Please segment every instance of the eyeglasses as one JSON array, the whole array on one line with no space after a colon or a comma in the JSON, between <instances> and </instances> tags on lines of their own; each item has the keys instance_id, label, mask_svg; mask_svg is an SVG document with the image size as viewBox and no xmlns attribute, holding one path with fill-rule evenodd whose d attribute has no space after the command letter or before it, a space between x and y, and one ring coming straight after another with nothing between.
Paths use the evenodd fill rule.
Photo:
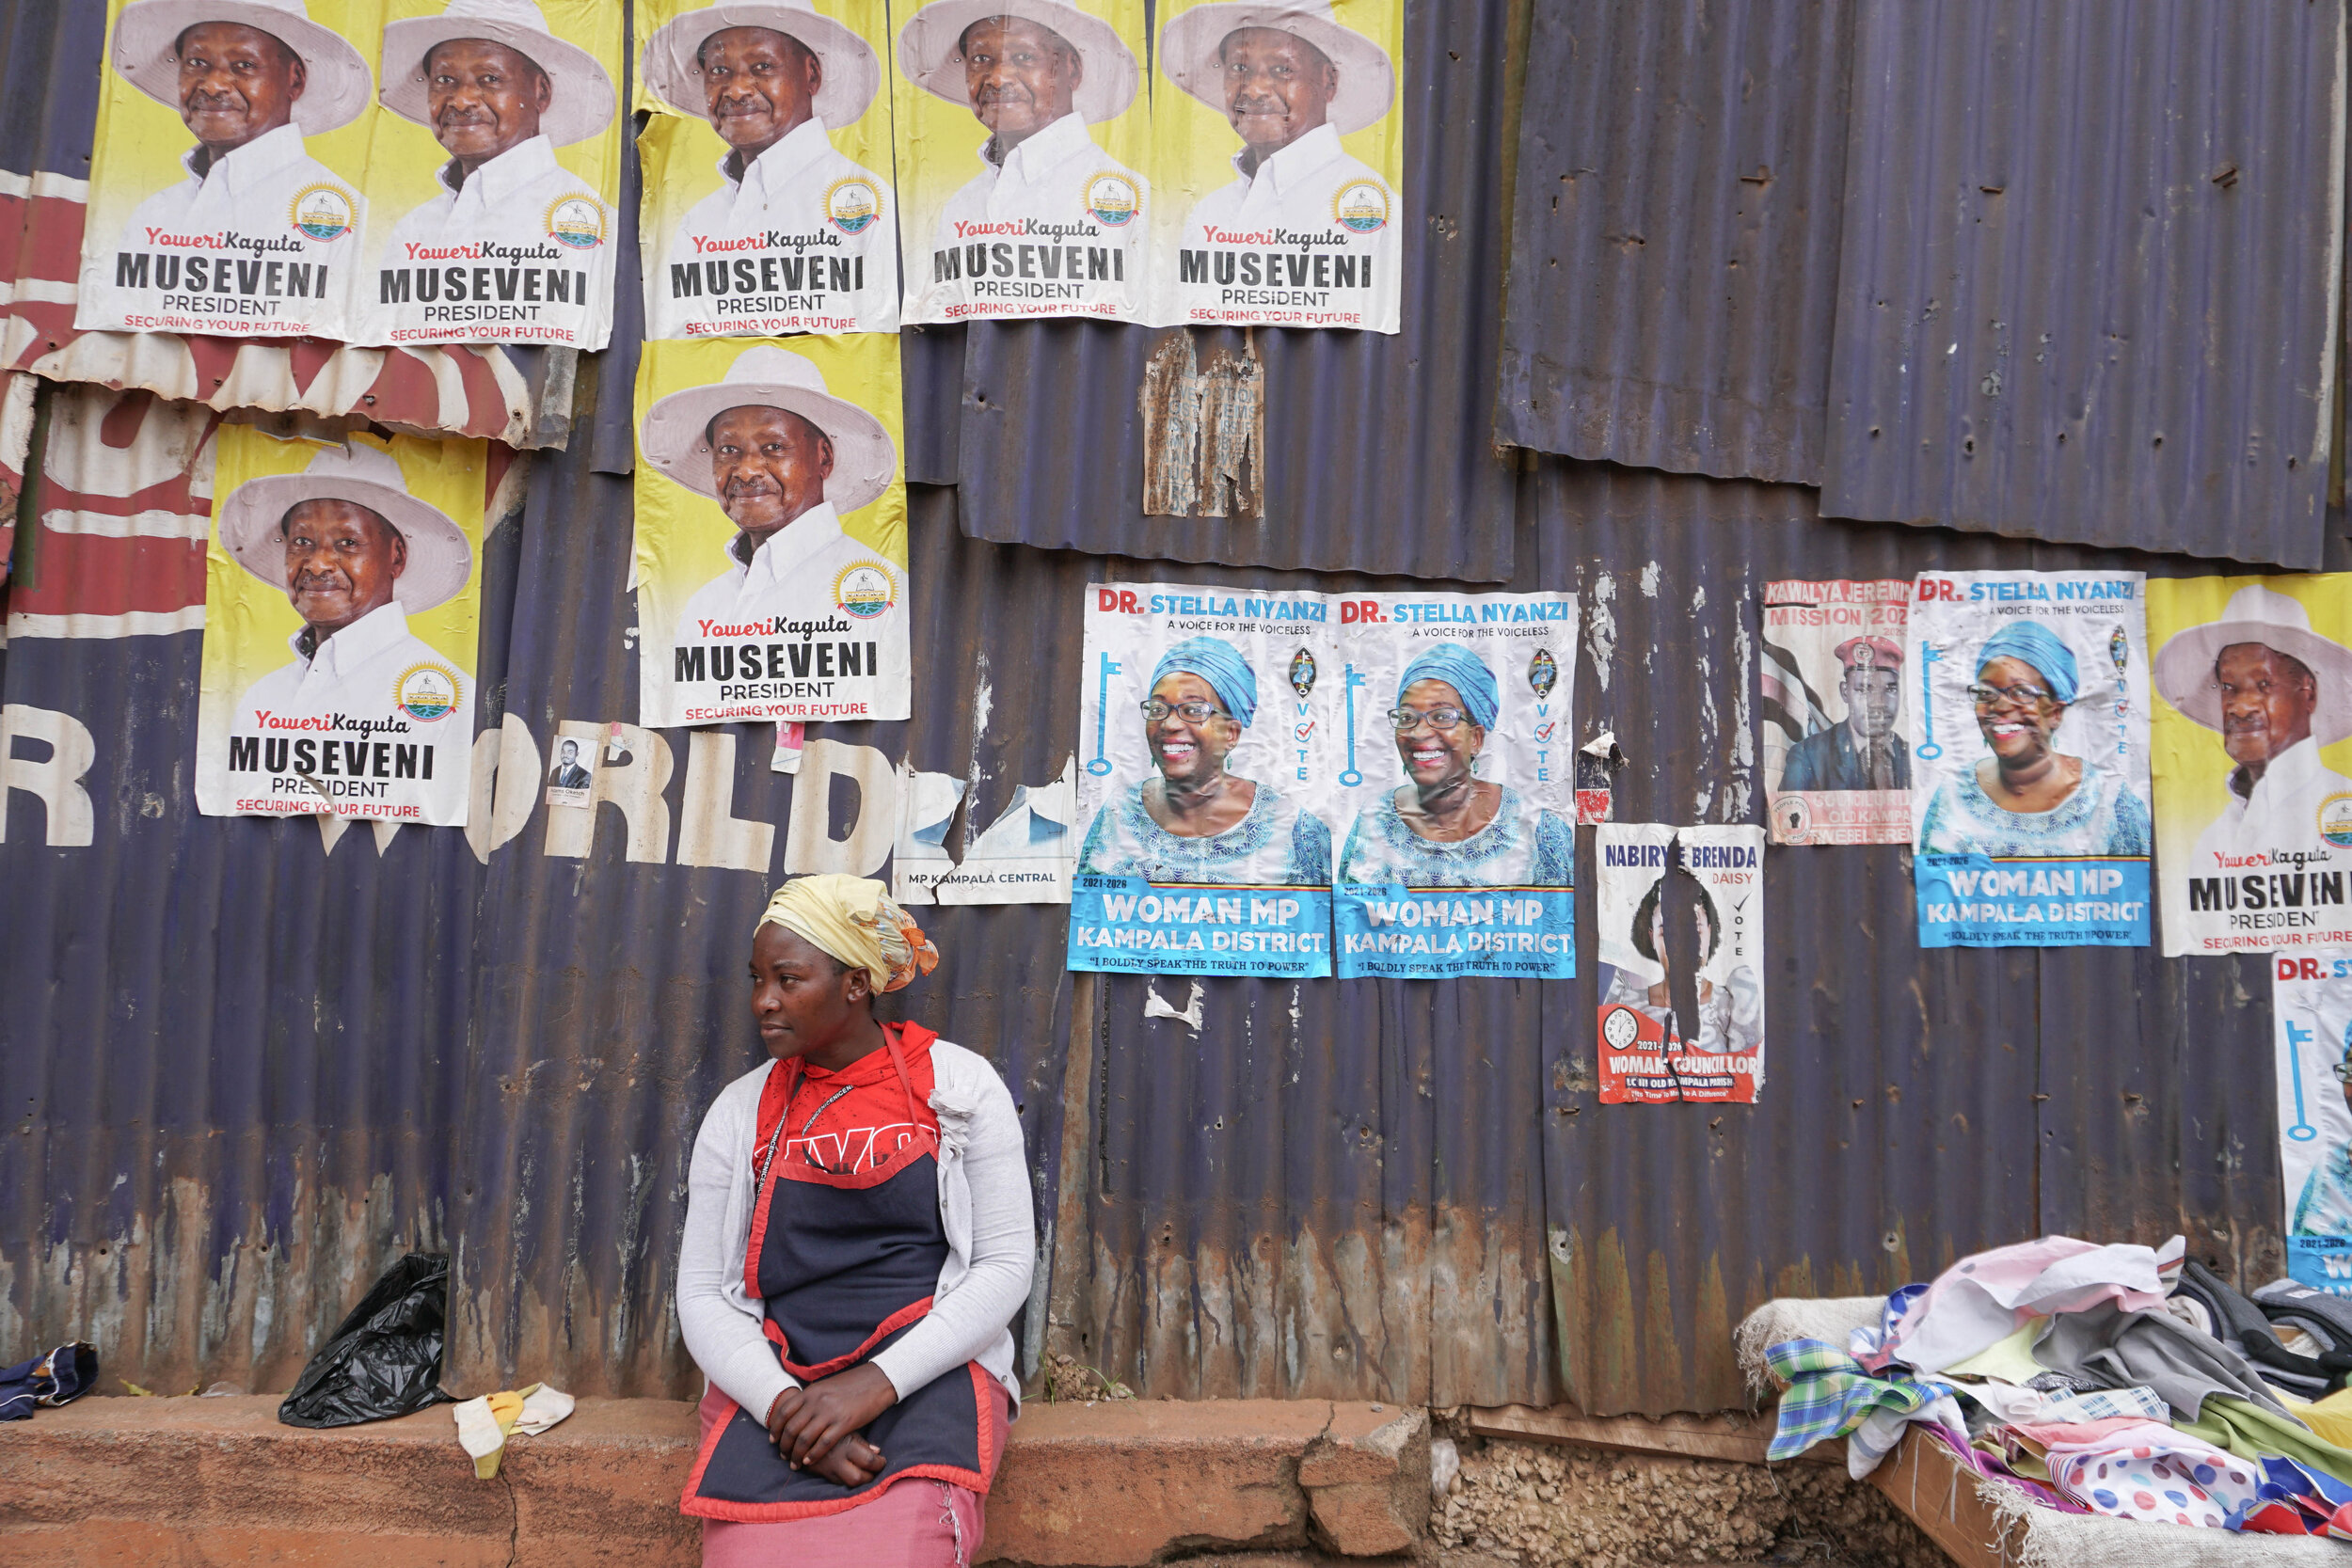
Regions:
<instances>
[{"instance_id":1,"label":"eyeglasses","mask_svg":"<svg viewBox=\"0 0 2352 1568\"><path fill-rule=\"evenodd\" d=\"M1206 702L1189 701L1172 705L1155 698L1139 704L1141 714L1152 723L1165 721L1172 713L1188 723L1198 725L1213 718L1230 717L1224 711Z\"/></svg>"},{"instance_id":2,"label":"eyeglasses","mask_svg":"<svg viewBox=\"0 0 2352 1568\"><path fill-rule=\"evenodd\" d=\"M2340 1083L2352 1085L2352 1059L2339 1061L2334 1064L2331 1070Z\"/></svg>"},{"instance_id":3,"label":"eyeglasses","mask_svg":"<svg viewBox=\"0 0 2352 1568\"><path fill-rule=\"evenodd\" d=\"M1966 689L1979 708L1991 708L2004 702L2031 707L2051 699L2052 694L2045 689L2031 685L2021 685L2003 688L1972 683Z\"/></svg>"},{"instance_id":4,"label":"eyeglasses","mask_svg":"<svg viewBox=\"0 0 2352 1568\"><path fill-rule=\"evenodd\" d=\"M1423 721L1438 731L1452 731L1469 717L1459 708L1445 706L1427 710L1420 710L1405 707L1390 710L1387 716L1396 731L1400 733L1409 732Z\"/></svg>"}]
</instances>

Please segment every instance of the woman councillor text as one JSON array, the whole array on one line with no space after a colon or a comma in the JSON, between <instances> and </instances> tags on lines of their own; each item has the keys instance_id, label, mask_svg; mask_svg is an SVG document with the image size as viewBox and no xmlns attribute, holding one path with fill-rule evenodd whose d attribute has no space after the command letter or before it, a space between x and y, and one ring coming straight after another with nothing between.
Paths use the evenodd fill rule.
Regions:
<instances>
[{"instance_id":1,"label":"woman councillor text","mask_svg":"<svg viewBox=\"0 0 2352 1568\"><path fill-rule=\"evenodd\" d=\"M820 875L786 882L756 925L751 953L752 1009L771 1061L727 1085L704 1118L692 1158L677 1303L682 1338L709 1382L701 1407L703 1442L680 1506L705 1520L705 1564L857 1568L969 1564L982 1536L983 1504L1018 1402L1009 1322L1028 1296L1034 1228L1023 1138L1011 1095L985 1059L914 1024L878 1022L873 994L901 988L937 963L937 952L877 881Z\"/></svg>"}]
</instances>

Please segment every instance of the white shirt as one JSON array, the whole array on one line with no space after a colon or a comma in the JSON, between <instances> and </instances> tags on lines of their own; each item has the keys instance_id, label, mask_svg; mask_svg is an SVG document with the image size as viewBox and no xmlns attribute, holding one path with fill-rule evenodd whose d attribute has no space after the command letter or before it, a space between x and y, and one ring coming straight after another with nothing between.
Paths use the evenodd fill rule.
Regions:
<instances>
[{"instance_id":1,"label":"white shirt","mask_svg":"<svg viewBox=\"0 0 2352 1568\"><path fill-rule=\"evenodd\" d=\"M1238 179L1200 199L1186 219L1179 255L1161 274L1172 304L1160 314L1169 324L1232 322L1361 328L1390 333L1399 331L1400 237L1394 194L1374 169L1344 151L1337 130L1326 123L1266 158L1252 174L1245 167L1246 150L1232 159Z\"/></svg>"},{"instance_id":2,"label":"white shirt","mask_svg":"<svg viewBox=\"0 0 2352 1568\"><path fill-rule=\"evenodd\" d=\"M1016 1108L1000 1077L983 1057L943 1039L930 1045L935 1087L929 1102L940 1124L937 1193L948 1250L930 1313L898 1341L872 1358L902 1397L959 1366L975 1359L1007 1389L1017 1417L1020 1398L1009 1324L1029 1295L1036 1240L1024 1141ZM707 1379L758 1420L793 1380L763 1334L764 1303L744 1290L744 1268L753 1208L758 1103L771 1064L764 1063L723 1088L702 1121L690 1164L688 1215L679 1251L676 1303L680 1337Z\"/></svg>"},{"instance_id":3,"label":"white shirt","mask_svg":"<svg viewBox=\"0 0 2352 1568\"><path fill-rule=\"evenodd\" d=\"M2319 810L2330 796L2352 795L2352 780L2323 766L2316 742L2307 738L2293 745L2270 762L2247 796L2237 793L2234 768L2230 797L2221 813L2201 834L2190 876L2209 877L2245 868L2222 863L2221 857L2239 858L2276 848L2317 857L2339 869L2352 861L2352 853L2329 846L2319 833Z\"/></svg>"},{"instance_id":4,"label":"white shirt","mask_svg":"<svg viewBox=\"0 0 2352 1568\"><path fill-rule=\"evenodd\" d=\"M845 533L829 500L801 515L744 558L741 534L728 548L735 564L694 593L675 625L674 648L648 647L645 689L660 693L658 725L698 724L735 719L905 719L909 712L909 664L904 573L882 555ZM758 677L719 676L722 650L730 668L742 650L756 648L764 663ZM707 679L679 678L675 650L691 650L702 648ZM763 668L769 656L786 659L783 674L772 676ZM840 673L845 652L858 666L856 674ZM886 582L886 603L877 600Z\"/></svg>"},{"instance_id":5,"label":"white shirt","mask_svg":"<svg viewBox=\"0 0 2352 1568\"><path fill-rule=\"evenodd\" d=\"M660 267L648 267L644 279L649 337L665 338L731 334L895 332L899 325L897 207L890 182L837 151L823 123L811 118L760 154L738 178L732 150L718 166L726 184L696 203L677 224Z\"/></svg>"},{"instance_id":6,"label":"white shirt","mask_svg":"<svg viewBox=\"0 0 2352 1568\"><path fill-rule=\"evenodd\" d=\"M76 328L319 337L349 341L359 270L358 232L365 222L365 204L354 187L307 155L300 129L289 123L231 150L198 173L200 144L183 156L189 177L142 200L110 245L86 236L75 320Z\"/></svg>"},{"instance_id":7,"label":"white shirt","mask_svg":"<svg viewBox=\"0 0 2352 1568\"><path fill-rule=\"evenodd\" d=\"M983 171L950 198L941 215L931 249L911 260L905 319L915 323L1064 315L1143 321L1147 303L1141 239L1148 223L1149 188L1140 175L1110 159L1095 143L1082 117L1073 112L1044 127L999 158L993 136L978 150Z\"/></svg>"},{"instance_id":8,"label":"white shirt","mask_svg":"<svg viewBox=\"0 0 2352 1568\"><path fill-rule=\"evenodd\" d=\"M410 632L403 608L396 602L380 607L326 638L306 657L300 632L288 641L294 660L253 682L240 697L230 739L259 737L263 743L289 742L286 767L236 769L232 746L230 788L303 803L297 809L316 813L329 804L297 776L306 771L329 789L337 806L417 806L405 819L431 825L464 825L469 799L474 686L472 675ZM455 690L455 702L438 718L425 718L402 706L404 681L421 673L422 692ZM395 756L374 753L376 745L434 748L430 777L397 777ZM293 743L312 742L308 768ZM361 815L400 816L395 812L370 810Z\"/></svg>"},{"instance_id":9,"label":"white shirt","mask_svg":"<svg viewBox=\"0 0 2352 1568\"><path fill-rule=\"evenodd\" d=\"M610 338L616 232L612 214L588 184L560 165L545 135L531 138L482 165L460 184L454 159L436 175L443 192L409 212L392 230L358 291L367 343L387 344L505 341L600 350Z\"/></svg>"}]
</instances>

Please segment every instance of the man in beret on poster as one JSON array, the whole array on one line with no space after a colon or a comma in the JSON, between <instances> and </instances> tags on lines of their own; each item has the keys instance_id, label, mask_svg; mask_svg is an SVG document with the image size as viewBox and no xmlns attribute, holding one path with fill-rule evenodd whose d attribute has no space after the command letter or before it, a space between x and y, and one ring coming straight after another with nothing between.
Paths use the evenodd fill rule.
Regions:
<instances>
[{"instance_id":1,"label":"man in beret on poster","mask_svg":"<svg viewBox=\"0 0 2352 1568\"><path fill-rule=\"evenodd\" d=\"M808 0L733 0L683 14L659 30L644 49L641 70L648 87L681 115L707 120L730 150L719 165L723 187L692 206L669 240L661 266L646 273L649 336L671 338L723 333L896 331L899 316L896 204L889 181L837 151L832 137L864 117L881 86L882 65L872 46L841 23L817 13Z\"/></svg>"},{"instance_id":2,"label":"man in beret on poster","mask_svg":"<svg viewBox=\"0 0 2352 1568\"><path fill-rule=\"evenodd\" d=\"M930 253L914 263L909 314L924 322L1003 315L1085 314L1138 319L1144 301L1139 240L1145 226L1146 183L1138 173L1107 158L1088 128L1120 115L1136 98L1138 73L1133 55L1113 26L1066 0L932 0L914 14L898 38L901 71L916 87L970 110L990 135L977 151L983 168L944 208Z\"/></svg>"},{"instance_id":3,"label":"man in beret on poster","mask_svg":"<svg viewBox=\"0 0 2352 1568\"><path fill-rule=\"evenodd\" d=\"M108 56L113 68L144 94L175 109L197 141L182 161L188 177L140 201L112 244L85 250L77 327L345 336L357 274L352 235L364 219L364 204L352 186L308 155L304 138L346 125L364 110L373 82L366 62L347 40L309 20L302 0L132 0L118 17ZM107 166L132 150L111 135L99 158Z\"/></svg>"},{"instance_id":4,"label":"man in beret on poster","mask_svg":"<svg viewBox=\"0 0 2352 1568\"><path fill-rule=\"evenodd\" d=\"M393 20L383 31L384 107L431 131L450 158L436 175L440 192L404 216L379 252L369 304L373 341L513 341L600 349L610 331L593 305L610 301L613 233L610 213L592 187L557 162L554 148L590 139L610 125L617 109L614 86L590 52L552 35L533 0L453 0L440 15ZM489 294L478 292L475 265L485 264Z\"/></svg>"},{"instance_id":5,"label":"man in beret on poster","mask_svg":"<svg viewBox=\"0 0 2352 1568\"><path fill-rule=\"evenodd\" d=\"M1375 123L1388 113L1395 94L1394 66L1377 42L1336 22L1329 0L1220 1L1180 11L1162 30L1159 60L1177 87L1224 116L1244 143L1232 161L1237 179L1199 200L1185 221L1176 277L1183 320L1242 319L1257 311L1299 312L1302 323L1393 329L1393 323L1370 319L1377 288L1392 296L1398 251L1392 192L1377 171L1343 150L1341 136ZM1327 242L1300 248L1285 237L1304 234Z\"/></svg>"},{"instance_id":6,"label":"man in beret on poster","mask_svg":"<svg viewBox=\"0 0 2352 1568\"><path fill-rule=\"evenodd\" d=\"M1837 689L1847 706L1847 717L1795 744L1787 755L1779 788L1783 792L1817 791L1908 790L1912 784L1908 743L1896 732L1900 707L1900 646L1882 636L1850 638L1834 650L1844 670Z\"/></svg>"}]
</instances>

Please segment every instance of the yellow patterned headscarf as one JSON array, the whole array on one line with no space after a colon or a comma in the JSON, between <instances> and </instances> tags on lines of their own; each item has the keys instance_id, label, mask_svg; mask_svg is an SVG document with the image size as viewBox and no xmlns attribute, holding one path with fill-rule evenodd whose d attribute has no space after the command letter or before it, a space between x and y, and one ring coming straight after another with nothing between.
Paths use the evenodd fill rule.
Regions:
<instances>
[{"instance_id":1,"label":"yellow patterned headscarf","mask_svg":"<svg viewBox=\"0 0 2352 1568\"><path fill-rule=\"evenodd\" d=\"M936 948L879 881L834 873L792 878L776 890L755 927L772 923L795 933L841 962L866 971L874 990L881 993L903 988L919 974L931 972L940 958Z\"/></svg>"}]
</instances>

